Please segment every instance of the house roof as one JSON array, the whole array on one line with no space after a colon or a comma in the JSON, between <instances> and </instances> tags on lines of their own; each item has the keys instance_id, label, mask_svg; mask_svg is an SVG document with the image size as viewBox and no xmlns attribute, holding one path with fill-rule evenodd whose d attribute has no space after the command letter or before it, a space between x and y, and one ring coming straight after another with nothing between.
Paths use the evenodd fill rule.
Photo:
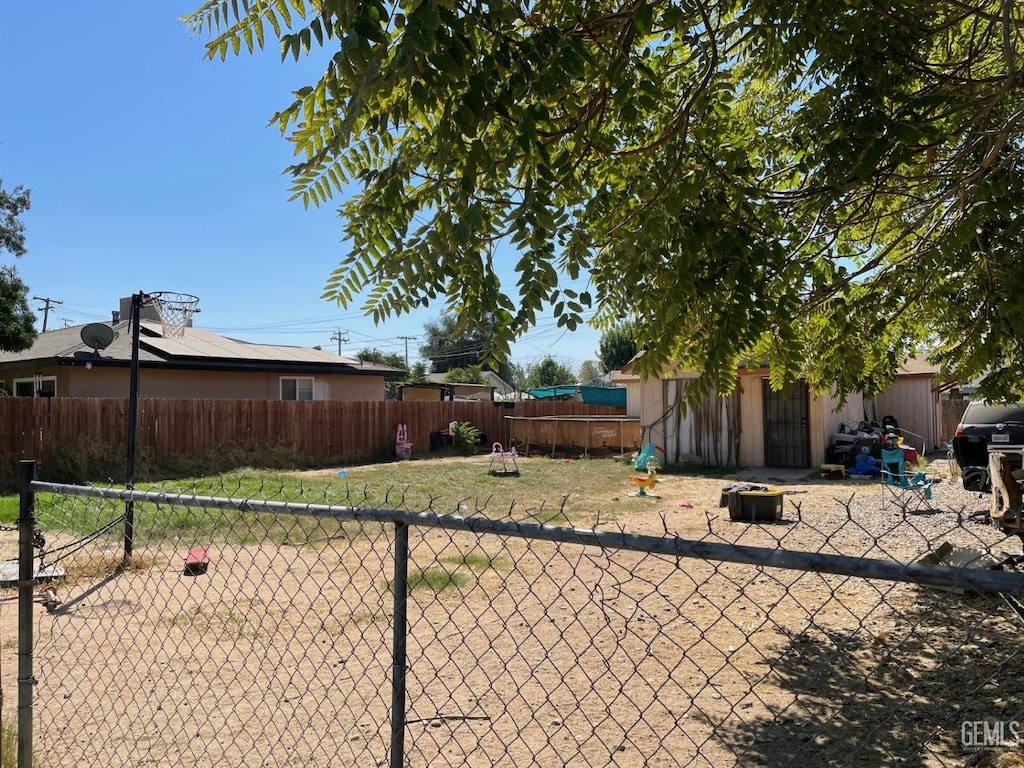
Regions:
<instances>
[{"instance_id":1,"label":"house roof","mask_svg":"<svg viewBox=\"0 0 1024 768\"><path fill-rule=\"evenodd\" d=\"M484 384L475 386L485 386L495 388L502 394L506 394L514 391L513 387L496 373L485 369L480 371ZM426 376L427 381L431 383L440 384L445 383L445 379L446 373L428 373Z\"/></svg>"},{"instance_id":2,"label":"house roof","mask_svg":"<svg viewBox=\"0 0 1024 768\"><path fill-rule=\"evenodd\" d=\"M434 385L448 385L464 387L472 387L490 390L495 387L489 383L451 382L445 382L446 373L431 373L426 375L426 383Z\"/></svg>"},{"instance_id":3,"label":"house roof","mask_svg":"<svg viewBox=\"0 0 1024 768\"><path fill-rule=\"evenodd\" d=\"M483 400L490 400L494 398L495 387L490 384L484 384L449 382L443 382L444 374L428 374L426 382L402 385L406 387L434 389L446 393L458 399Z\"/></svg>"},{"instance_id":4,"label":"house roof","mask_svg":"<svg viewBox=\"0 0 1024 768\"><path fill-rule=\"evenodd\" d=\"M925 356L921 355L916 355L905 360L898 371L898 375L922 375L935 376L939 374L941 370L939 366L929 362Z\"/></svg>"},{"instance_id":5,"label":"house roof","mask_svg":"<svg viewBox=\"0 0 1024 768\"><path fill-rule=\"evenodd\" d=\"M624 365L619 370L620 374L632 374L633 370L633 366L635 362L644 356L646 350L641 349Z\"/></svg>"},{"instance_id":6,"label":"house roof","mask_svg":"<svg viewBox=\"0 0 1024 768\"><path fill-rule=\"evenodd\" d=\"M139 361L149 367L168 367L213 370L261 370L279 372L283 370L310 373L399 376L406 373L401 369L344 357L322 350L292 346L259 344L223 337L203 329L186 327L182 338L164 338L161 324L143 320L140 324ZM0 352L0 369L20 368L27 365L84 364L115 366L129 365L131 360L132 334L128 320L110 324L116 335L111 344L97 353L82 341L81 334L84 325L72 326L39 334L31 348L17 353Z\"/></svg>"}]
</instances>

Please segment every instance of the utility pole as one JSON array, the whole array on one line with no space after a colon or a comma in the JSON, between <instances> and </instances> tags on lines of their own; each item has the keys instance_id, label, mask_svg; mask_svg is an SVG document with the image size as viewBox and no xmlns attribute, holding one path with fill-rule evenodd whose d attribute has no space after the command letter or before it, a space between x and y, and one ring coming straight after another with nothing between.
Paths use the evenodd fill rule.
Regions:
<instances>
[{"instance_id":1,"label":"utility pole","mask_svg":"<svg viewBox=\"0 0 1024 768\"><path fill-rule=\"evenodd\" d=\"M405 361L406 371L410 370L409 367L408 346L408 342L417 338L416 336L400 336L396 337L405 341Z\"/></svg>"},{"instance_id":2,"label":"utility pole","mask_svg":"<svg viewBox=\"0 0 1024 768\"><path fill-rule=\"evenodd\" d=\"M349 340L349 338L343 335L342 329L338 328L335 333L332 334L331 339L337 341L338 345L338 356L341 356L342 350L341 348L343 343L347 343Z\"/></svg>"},{"instance_id":3,"label":"utility pole","mask_svg":"<svg viewBox=\"0 0 1024 768\"><path fill-rule=\"evenodd\" d=\"M33 300L44 302L44 316L42 330L43 333L47 332L48 318L51 306L58 306L63 304L62 300L58 300L47 297L32 296Z\"/></svg>"}]
</instances>

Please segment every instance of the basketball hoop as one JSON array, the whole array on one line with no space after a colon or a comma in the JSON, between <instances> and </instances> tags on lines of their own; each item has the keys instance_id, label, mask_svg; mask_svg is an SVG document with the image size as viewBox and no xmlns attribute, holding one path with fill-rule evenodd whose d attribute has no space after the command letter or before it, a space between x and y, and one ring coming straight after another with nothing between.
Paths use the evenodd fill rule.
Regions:
<instances>
[{"instance_id":1,"label":"basketball hoop","mask_svg":"<svg viewBox=\"0 0 1024 768\"><path fill-rule=\"evenodd\" d=\"M198 307L199 299L195 295L177 292L162 291L148 294L147 298L155 309L160 319L164 338L182 338L185 334L185 328L189 326L192 316L199 311Z\"/></svg>"}]
</instances>

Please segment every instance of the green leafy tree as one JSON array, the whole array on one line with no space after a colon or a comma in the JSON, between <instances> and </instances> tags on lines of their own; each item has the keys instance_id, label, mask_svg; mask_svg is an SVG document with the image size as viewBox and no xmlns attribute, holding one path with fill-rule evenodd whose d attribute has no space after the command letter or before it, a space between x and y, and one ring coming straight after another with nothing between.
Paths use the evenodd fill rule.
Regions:
<instances>
[{"instance_id":1,"label":"green leafy tree","mask_svg":"<svg viewBox=\"0 0 1024 768\"><path fill-rule=\"evenodd\" d=\"M418 361L412 365L412 366L408 376L408 381L412 383L425 383L427 380L427 374L428 372L426 364L422 361Z\"/></svg>"},{"instance_id":2,"label":"green leafy tree","mask_svg":"<svg viewBox=\"0 0 1024 768\"><path fill-rule=\"evenodd\" d=\"M626 321L618 324L603 333L599 343L599 357L604 372L620 369L637 354L637 346L633 336L637 328L633 322Z\"/></svg>"},{"instance_id":3,"label":"green leafy tree","mask_svg":"<svg viewBox=\"0 0 1024 768\"><path fill-rule=\"evenodd\" d=\"M446 312L437 321L427 322L424 326L425 343L420 348L421 357L431 360L431 370L435 373L443 373L454 368L480 367L487 357L490 340L495 333L492 316L483 316L482 325L475 326L469 325L452 314ZM506 375L508 368L507 363L501 362L494 365L499 376L507 380Z\"/></svg>"},{"instance_id":4,"label":"green leafy tree","mask_svg":"<svg viewBox=\"0 0 1024 768\"><path fill-rule=\"evenodd\" d=\"M444 380L447 383L455 383L484 384L485 382L481 373L481 369L476 366L471 366L450 369L445 373Z\"/></svg>"},{"instance_id":5,"label":"green leafy tree","mask_svg":"<svg viewBox=\"0 0 1024 768\"><path fill-rule=\"evenodd\" d=\"M510 362L508 368L508 378L504 378L512 387L515 392L520 392L525 388L528 372L524 366L514 362Z\"/></svg>"},{"instance_id":6,"label":"green leafy tree","mask_svg":"<svg viewBox=\"0 0 1024 768\"><path fill-rule=\"evenodd\" d=\"M404 358L401 354L396 352L392 353L383 352L374 348L364 348L355 355L357 359L365 361L393 367L405 370L406 366Z\"/></svg>"},{"instance_id":7,"label":"green leafy tree","mask_svg":"<svg viewBox=\"0 0 1024 768\"><path fill-rule=\"evenodd\" d=\"M468 3L446 0L413 3L288 0L243 3L209 0L186 20L193 31L207 36L210 58L262 48L270 29L286 59L323 47L330 54L321 79L297 90L274 119L299 157L290 170L295 198L317 206L354 184L359 188L339 209L350 250L327 282L324 296L347 306L370 288L363 309L379 321L446 296L450 309L471 326L491 328L484 347L500 359L550 305L563 328L574 329L592 305L599 328L627 315L638 317L636 341L647 350L636 366L641 374L675 364L704 372L692 395L732 389L743 358L769 362L773 387L801 374L818 388L874 393L892 378L901 359L932 332L941 340L934 353L949 374L965 380L981 376L986 395L1020 389L1024 378L1024 122L1019 115L1024 58L1024 5L1003 0L893 0L887 3L647 2ZM492 266L496 247L517 251L516 286L502 285ZM589 290L578 292L559 283L589 276Z\"/></svg>"},{"instance_id":8,"label":"green leafy tree","mask_svg":"<svg viewBox=\"0 0 1024 768\"><path fill-rule=\"evenodd\" d=\"M0 350L14 352L30 348L36 337L35 318L28 305L28 287L18 276L14 266L4 265L0 267ZM0 254L6 252L20 258L26 253L24 223L20 218L30 207L30 192L19 186L10 191L4 191L0 178Z\"/></svg>"},{"instance_id":9,"label":"green leafy tree","mask_svg":"<svg viewBox=\"0 0 1024 768\"><path fill-rule=\"evenodd\" d=\"M603 372L597 363L591 360L585 360L580 366L578 373L577 378L580 383L584 383L601 377Z\"/></svg>"},{"instance_id":10,"label":"green leafy tree","mask_svg":"<svg viewBox=\"0 0 1024 768\"><path fill-rule=\"evenodd\" d=\"M425 323L424 328L425 343L420 347L420 356L431 361L431 372L442 373L454 368L462 368L478 364L484 357L487 341L487 333L479 328L466 328L460 325L457 318L451 314L443 314L438 320Z\"/></svg>"},{"instance_id":11,"label":"green leafy tree","mask_svg":"<svg viewBox=\"0 0 1024 768\"><path fill-rule=\"evenodd\" d=\"M530 370L527 375L524 388L530 389L535 388L551 387L559 385L570 385L576 383L575 377L571 369L548 356Z\"/></svg>"}]
</instances>

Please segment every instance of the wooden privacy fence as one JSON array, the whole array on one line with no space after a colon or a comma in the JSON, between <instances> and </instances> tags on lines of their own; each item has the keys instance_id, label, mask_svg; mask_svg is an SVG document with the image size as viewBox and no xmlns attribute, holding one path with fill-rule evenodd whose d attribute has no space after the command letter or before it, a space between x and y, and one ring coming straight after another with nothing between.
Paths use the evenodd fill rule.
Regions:
<instances>
[{"instance_id":1,"label":"wooden privacy fence","mask_svg":"<svg viewBox=\"0 0 1024 768\"><path fill-rule=\"evenodd\" d=\"M954 436L956 428L970 400L964 399L944 399L940 401L941 415L941 428L940 440L949 440Z\"/></svg>"},{"instance_id":2,"label":"wooden privacy fence","mask_svg":"<svg viewBox=\"0 0 1024 768\"><path fill-rule=\"evenodd\" d=\"M428 454L431 435L454 421L469 422L481 430L490 441L508 442L508 427L504 416L623 415L624 409L558 401L523 401L510 404L486 402L319 401L309 402L254 400L147 399L139 400L138 449L157 455L197 456L227 446L250 449L262 446L288 445L302 461L314 464L371 460L394 456L396 426L405 423L415 456ZM126 443L127 399L45 398L6 398L0 398L0 456L9 461L24 458L46 459L55 447L87 436L107 445Z\"/></svg>"}]
</instances>

